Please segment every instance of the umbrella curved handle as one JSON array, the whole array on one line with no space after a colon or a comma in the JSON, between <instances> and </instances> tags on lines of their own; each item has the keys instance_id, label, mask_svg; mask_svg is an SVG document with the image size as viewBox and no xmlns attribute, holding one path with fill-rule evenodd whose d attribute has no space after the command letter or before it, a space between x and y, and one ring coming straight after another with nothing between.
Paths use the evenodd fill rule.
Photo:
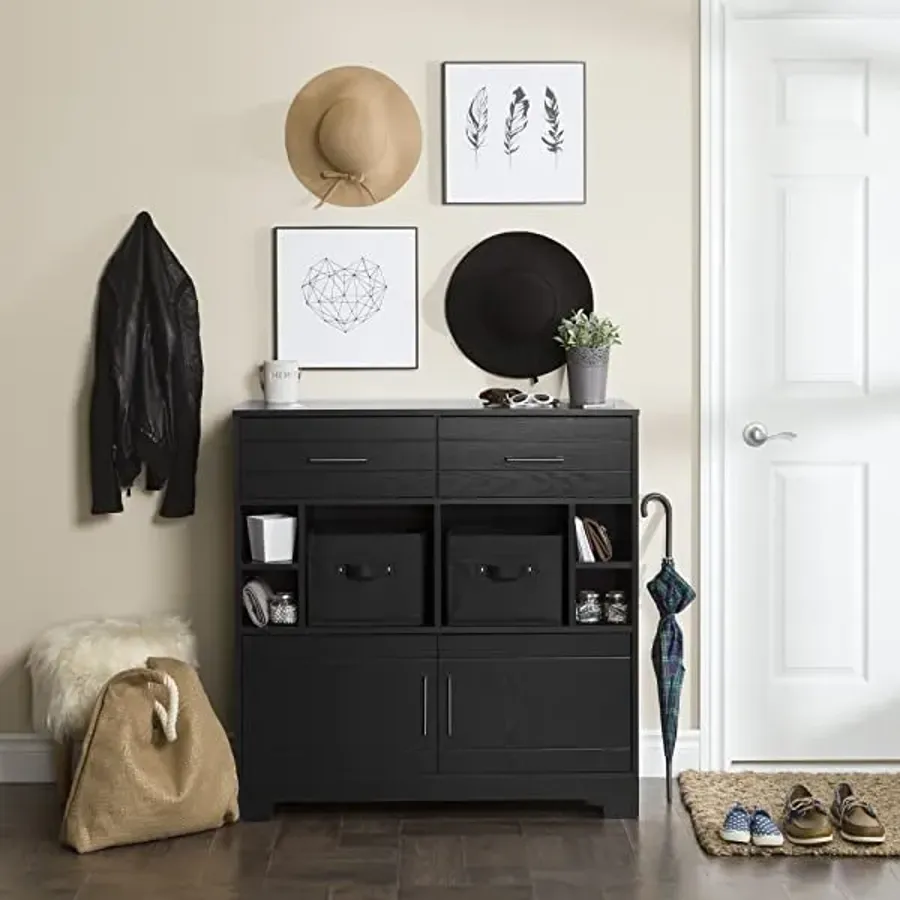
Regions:
<instances>
[{"instance_id":1,"label":"umbrella curved handle","mask_svg":"<svg viewBox=\"0 0 900 900\"><path fill-rule=\"evenodd\" d=\"M640 503L640 511L642 518L648 517L648 504L655 501L664 507L665 514L665 556L668 560L672 558L672 524L673 516L672 505L669 499L661 493L654 492L646 494Z\"/></svg>"}]
</instances>

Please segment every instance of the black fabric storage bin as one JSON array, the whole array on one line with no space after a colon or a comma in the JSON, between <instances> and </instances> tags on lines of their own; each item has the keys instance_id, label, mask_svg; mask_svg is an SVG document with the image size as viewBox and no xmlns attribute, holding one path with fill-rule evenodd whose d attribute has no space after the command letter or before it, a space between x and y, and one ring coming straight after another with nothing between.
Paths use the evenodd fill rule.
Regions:
<instances>
[{"instance_id":1,"label":"black fabric storage bin","mask_svg":"<svg viewBox=\"0 0 900 900\"><path fill-rule=\"evenodd\" d=\"M450 533L447 539L447 624L560 624L562 620L563 600L563 538L559 535L459 534Z\"/></svg>"},{"instance_id":2,"label":"black fabric storage bin","mask_svg":"<svg viewBox=\"0 0 900 900\"><path fill-rule=\"evenodd\" d=\"M338 624L394 624L417 625L422 623L424 603L424 535L416 533L398 534L353 534L311 533L308 542L308 616L310 625Z\"/></svg>"}]
</instances>

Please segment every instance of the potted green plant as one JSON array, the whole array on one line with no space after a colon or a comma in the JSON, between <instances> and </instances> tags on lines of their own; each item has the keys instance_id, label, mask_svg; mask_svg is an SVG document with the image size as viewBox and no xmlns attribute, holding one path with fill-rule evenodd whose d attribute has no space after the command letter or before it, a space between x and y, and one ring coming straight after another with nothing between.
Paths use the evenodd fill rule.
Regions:
<instances>
[{"instance_id":1,"label":"potted green plant","mask_svg":"<svg viewBox=\"0 0 900 900\"><path fill-rule=\"evenodd\" d=\"M580 308L570 317L562 319L558 326L555 340L563 346L566 352L570 405L574 407L581 407L605 403L610 352L612 346L621 344L620 329L607 317L601 318L594 312L586 313Z\"/></svg>"}]
</instances>

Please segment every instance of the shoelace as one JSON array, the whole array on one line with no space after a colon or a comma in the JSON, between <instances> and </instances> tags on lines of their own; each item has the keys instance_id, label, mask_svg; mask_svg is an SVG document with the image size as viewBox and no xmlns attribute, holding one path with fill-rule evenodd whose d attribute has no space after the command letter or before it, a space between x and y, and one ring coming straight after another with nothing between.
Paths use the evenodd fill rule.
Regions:
<instances>
[{"instance_id":1,"label":"shoelace","mask_svg":"<svg viewBox=\"0 0 900 900\"><path fill-rule=\"evenodd\" d=\"M841 803L839 809L839 817L842 822L854 809L861 809L874 819L878 819L874 807L870 804L853 795L845 797Z\"/></svg>"},{"instance_id":2,"label":"shoelace","mask_svg":"<svg viewBox=\"0 0 900 900\"><path fill-rule=\"evenodd\" d=\"M813 797L801 797L789 802L788 807L788 815L791 817L801 817L809 813L814 811L827 814L824 804L819 800Z\"/></svg>"}]
</instances>

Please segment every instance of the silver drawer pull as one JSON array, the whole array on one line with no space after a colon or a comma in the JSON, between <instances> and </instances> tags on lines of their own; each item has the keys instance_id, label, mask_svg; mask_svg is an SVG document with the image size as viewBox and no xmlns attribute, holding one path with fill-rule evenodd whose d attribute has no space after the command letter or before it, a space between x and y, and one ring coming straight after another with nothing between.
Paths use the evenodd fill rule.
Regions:
<instances>
[{"instance_id":1,"label":"silver drawer pull","mask_svg":"<svg viewBox=\"0 0 900 900\"><path fill-rule=\"evenodd\" d=\"M515 457L505 457L505 462L510 464L521 463L563 463L566 459L561 456L555 456L553 457L525 457L521 458Z\"/></svg>"},{"instance_id":2,"label":"silver drawer pull","mask_svg":"<svg viewBox=\"0 0 900 900\"><path fill-rule=\"evenodd\" d=\"M368 462L368 458L343 458L339 457L319 458L312 457L307 459L310 464L364 464Z\"/></svg>"}]
</instances>

